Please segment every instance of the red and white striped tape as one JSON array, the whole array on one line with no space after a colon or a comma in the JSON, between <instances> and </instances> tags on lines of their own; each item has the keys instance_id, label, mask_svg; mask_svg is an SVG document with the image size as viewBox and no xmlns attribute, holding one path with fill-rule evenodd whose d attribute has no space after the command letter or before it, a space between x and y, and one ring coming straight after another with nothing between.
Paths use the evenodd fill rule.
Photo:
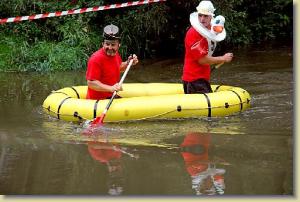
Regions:
<instances>
[{"instance_id":1,"label":"red and white striped tape","mask_svg":"<svg viewBox=\"0 0 300 202\"><path fill-rule=\"evenodd\" d=\"M87 8L83 8L74 10L62 11L57 11L52 13L38 14L33 15L29 16L22 16L6 18L0 19L0 24L8 23L13 22L17 22L29 20L34 20L44 18L55 17L68 15L85 13L88 12L92 12L111 9L122 8L126 7L135 6L153 3L167 1L165 0L141 0L139 1L129 2L125 3L115 4L103 6L99 6Z\"/></svg>"}]
</instances>

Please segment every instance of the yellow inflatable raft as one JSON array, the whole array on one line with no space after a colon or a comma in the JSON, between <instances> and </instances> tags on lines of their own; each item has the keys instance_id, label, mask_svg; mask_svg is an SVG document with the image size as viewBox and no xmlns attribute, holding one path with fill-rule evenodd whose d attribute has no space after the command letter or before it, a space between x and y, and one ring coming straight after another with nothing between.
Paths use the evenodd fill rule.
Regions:
<instances>
[{"instance_id":1,"label":"yellow inflatable raft","mask_svg":"<svg viewBox=\"0 0 300 202\"><path fill-rule=\"evenodd\" d=\"M175 118L198 117L210 117L225 116L240 112L250 107L250 96L248 92L242 88L222 85L212 85L213 93L203 94L184 94L182 84L176 83L131 83L127 84L123 84L123 91L118 92L118 95L122 97L114 100L105 118L105 122L110 122L147 119L162 118ZM91 100L85 99L87 90L87 86L73 86L54 91L44 100L43 107L46 112L53 116L63 120L70 121L90 120L101 115L109 100Z\"/></svg>"}]
</instances>

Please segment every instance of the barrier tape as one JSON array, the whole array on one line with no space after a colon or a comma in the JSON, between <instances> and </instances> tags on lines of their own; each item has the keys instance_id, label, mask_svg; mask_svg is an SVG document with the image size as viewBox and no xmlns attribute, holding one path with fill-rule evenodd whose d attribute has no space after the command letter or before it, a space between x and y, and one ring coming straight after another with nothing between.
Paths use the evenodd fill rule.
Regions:
<instances>
[{"instance_id":1,"label":"barrier tape","mask_svg":"<svg viewBox=\"0 0 300 202\"><path fill-rule=\"evenodd\" d=\"M113 9L128 7L133 6L143 5L152 3L163 2L167 0L141 0L139 1L138 1L123 3L109 5L103 6L99 6L87 8L83 8L74 10L74 9L66 11L58 11L51 13L37 14L29 16L21 16L6 18L0 19L0 24L8 23L13 22L17 22L29 20L34 20L44 18L55 17L68 15L85 13L90 12Z\"/></svg>"}]
</instances>

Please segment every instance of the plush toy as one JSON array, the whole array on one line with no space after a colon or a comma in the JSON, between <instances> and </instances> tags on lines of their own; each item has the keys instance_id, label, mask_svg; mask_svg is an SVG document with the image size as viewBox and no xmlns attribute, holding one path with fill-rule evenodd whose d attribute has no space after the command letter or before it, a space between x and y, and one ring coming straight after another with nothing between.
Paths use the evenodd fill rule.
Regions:
<instances>
[{"instance_id":1,"label":"plush toy","mask_svg":"<svg viewBox=\"0 0 300 202\"><path fill-rule=\"evenodd\" d=\"M211 32L215 34L218 34L222 32L224 28L225 18L221 15L216 16L212 21L211 24Z\"/></svg>"},{"instance_id":2,"label":"plush toy","mask_svg":"<svg viewBox=\"0 0 300 202\"><path fill-rule=\"evenodd\" d=\"M226 31L224 26L225 20L225 18L221 15L219 15L212 19L211 25L211 29L208 29L202 25L199 21L198 14L197 12L194 12L190 14L190 22L197 32L209 40L216 42L219 42L225 39L226 37Z\"/></svg>"}]
</instances>

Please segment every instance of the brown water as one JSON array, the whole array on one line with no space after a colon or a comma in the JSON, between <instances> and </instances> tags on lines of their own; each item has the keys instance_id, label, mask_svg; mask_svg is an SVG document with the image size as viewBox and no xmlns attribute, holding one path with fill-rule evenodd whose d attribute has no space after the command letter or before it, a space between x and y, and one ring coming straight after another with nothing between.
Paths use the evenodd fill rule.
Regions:
<instances>
[{"instance_id":1,"label":"brown water","mask_svg":"<svg viewBox=\"0 0 300 202\"><path fill-rule=\"evenodd\" d=\"M26 74L0 73L0 194L6 195L17 194L89 194L106 196L111 194L149 196L153 195L166 196L176 195L193 196L197 194L226 195L294 195L293 165L294 149L293 131L294 127L293 99L294 91L292 49L283 47L268 49L264 48L256 49L236 50L234 61L213 72L211 83L238 86L246 89L252 96L252 108L243 113L221 118L178 119L174 120L152 120L106 124L99 133L89 137L81 135L83 124L70 123L52 118L44 114L41 106L43 101L51 91L68 86L85 84L84 72L71 72L44 74L30 73ZM182 58L141 63L139 68L130 70L125 82L179 82L182 69Z\"/></svg>"}]
</instances>

